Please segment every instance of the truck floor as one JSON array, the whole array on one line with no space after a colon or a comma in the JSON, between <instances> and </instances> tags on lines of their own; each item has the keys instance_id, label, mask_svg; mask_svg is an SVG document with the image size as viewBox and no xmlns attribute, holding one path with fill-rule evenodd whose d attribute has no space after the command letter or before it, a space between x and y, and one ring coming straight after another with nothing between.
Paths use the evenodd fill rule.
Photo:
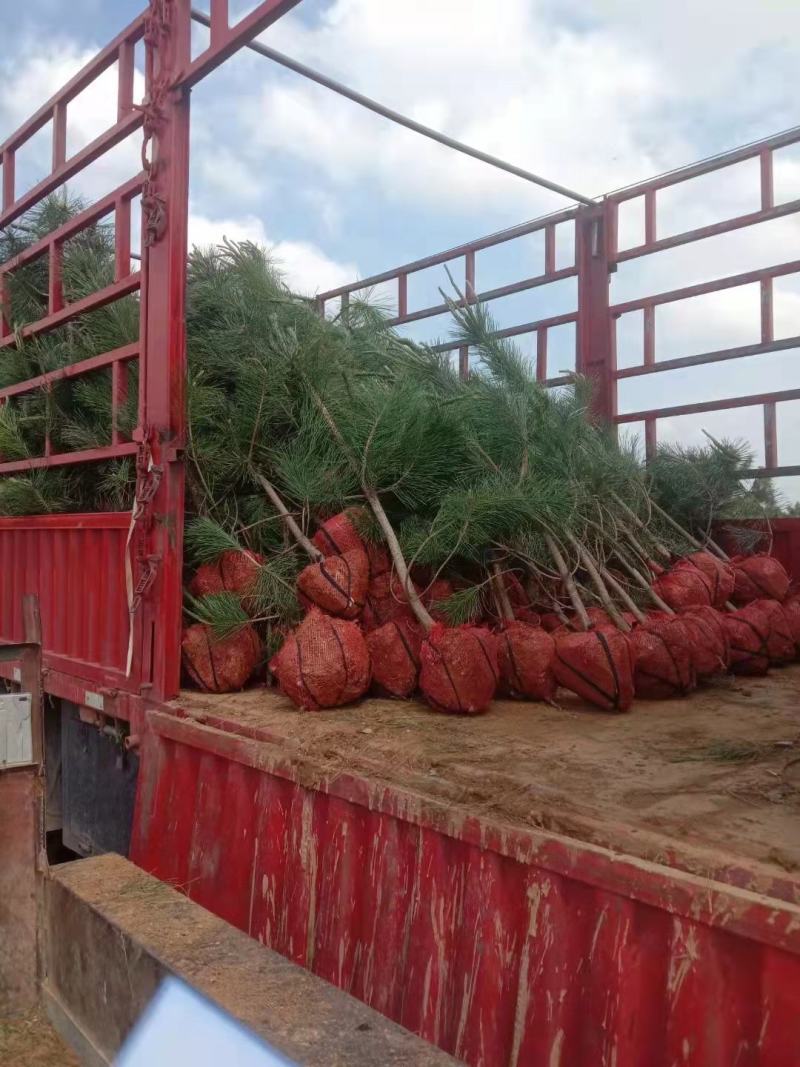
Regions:
<instances>
[{"instance_id":1,"label":"truck floor","mask_svg":"<svg viewBox=\"0 0 800 1067\"><path fill-rule=\"evenodd\" d=\"M747 861L751 873L780 877L800 884L800 665L757 679L722 678L681 701L638 701L630 713L618 715L597 711L560 691L561 707L497 700L485 716L463 717L438 714L418 703L371 699L350 708L302 714L274 689L257 688L234 694L212 695L184 691L175 706L202 722L280 744L288 758L313 764L323 777L350 772L416 792L475 816L524 827L541 827L657 861L673 863L704 874Z\"/></svg>"}]
</instances>

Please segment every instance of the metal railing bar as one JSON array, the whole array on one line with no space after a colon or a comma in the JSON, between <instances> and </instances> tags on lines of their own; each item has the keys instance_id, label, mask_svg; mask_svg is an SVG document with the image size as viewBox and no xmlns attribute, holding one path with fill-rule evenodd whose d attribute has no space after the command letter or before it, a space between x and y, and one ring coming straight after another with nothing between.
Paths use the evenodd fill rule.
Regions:
<instances>
[{"instance_id":1,"label":"metal railing bar","mask_svg":"<svg viewBox=\"0 0 800 1067\"><path fill-rule=\"evenodd\" d=\"M393 122L453 150L582 204L592 206L596 201L580 193L467 144L422 124L395 110L287 56L256 41L250 41L244 46L252 51ZM191 15L193 20L207 27L211 28L211 19L203 13L192 9Z\"/></svg>"}]
</instances>

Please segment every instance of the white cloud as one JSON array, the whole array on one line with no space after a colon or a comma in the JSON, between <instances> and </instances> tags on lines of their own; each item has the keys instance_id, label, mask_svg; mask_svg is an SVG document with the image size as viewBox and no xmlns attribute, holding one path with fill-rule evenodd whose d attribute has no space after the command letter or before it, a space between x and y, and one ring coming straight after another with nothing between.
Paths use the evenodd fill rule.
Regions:
<instances>
[{"instance_id":1,"label":"white cloud","mask_svg":"<svg viewBox=\"0 0 800 1067\"><path fill-rule=\"evenodd\" d=\"M189 244L204 246L220 243L225 238L234 241L251 241L267 247L291 288L308 296L347 283L358 275L357 266L351 262L339 262L329 257L317 246L309 242L287 240L275 242L270 241L261 219L253 215L224 218L211 218L191 212L189 222Z\"/></svg>"},{"instance_id":2,"label":"white cloud","mask_svg":"<svg viewBox=\"0 0 800 1067\"><path fill-rule=\"evenodd\" d=\"M61 39L52 41L20 41L15 45L12 56L0 62L0 78L4 87L0 97L0 128L3 132L2 139L17 128L93 57L98 49L94 47L81 47L73 40ZM116 122L117 79L116 66L111 66L69 104L67 110L67 156L73 155ZM140 137L136 136L122 143L103 156L101 161L80 174L69 183L72 191L89 199L98 198L137 173L140 168ZM24 192L51 171L51 128L49 124L19 151L17 165L17 194ZM145 80L141 72L135 71L134 99L141 99Z\"/></svg>"},{"instance_id":3,"label":"white cloud","mask_svg":"<svg viewBox=\"0 0 800 1067\"><path fill-rule=\"evenodd\" d=\"M506 0L500 7L471 0L459 5L457 18L451 3L414 1L401 5L372 5L366 0L338 0L313 27L288 18L271 29L268 40L377 98L481 148L588 193L597 193L620 182L620 175L644 176L660 165L664 151L651 152L642 125L655 108L663 106L673 95L651 58L631 53L604 31L569 32L546 20L530 0ZM275 80L265 64L261 92L240 98L240 108L250 119L250 135L267 148L300 157L342 183L376 181L385 196L468 209L495 197L513 201L526 214L563 204L563 200L425 141L299 79Z\"/></svg>"}]
</instances>

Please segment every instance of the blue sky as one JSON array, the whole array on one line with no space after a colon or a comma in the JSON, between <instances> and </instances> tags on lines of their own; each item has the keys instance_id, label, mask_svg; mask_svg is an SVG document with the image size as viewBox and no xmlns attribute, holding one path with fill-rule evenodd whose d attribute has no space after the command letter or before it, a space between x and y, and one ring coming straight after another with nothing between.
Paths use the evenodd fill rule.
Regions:
<instances>
[{"instance_id":1,"label":"blue sky","mask_svg":"<svg viewBox=\"0 0 800 1067\"><path fill-rule=\"evenodd\" d=\"M473 0L306 0L264 36L269 43L434 126L592 196L797 123L795 74L800 56L800 7L780 0L713 0L643 5L632 0L507 0L495 5ZM269 243L293 282L311 292L363 276L561 207L566 201L414 137L251 54L241 53L196 89L193 97L191 235L199 242L247 236ZM0 139L74 69L137 13L140 3L73 0L68 11L60 0L28 0L0 58ZM612 281L614 300L796 258L800 225L796 217L693 245L619 271ZM630 380L620 391L621 410L800 386L796 351L733 363ZM663 359L758 340L758 294L752 287L658 311L656 356ZM659 198L662 233L758 207L757 167L748 164ZM663 437L697 441L702 428L752 439L762 460L760 412L750 410L663 423ZM530 240L478 258L479 289L539 272L541 249ZM515 297L494 309L504 325L574 308L572 282ZM69 116L75 148L100 127L111 96L107 85L77 101ZM800 334L800 283L791 277L775 287L778 334ZM787 149L775 156L778 199L800 198L800 152ZM800 463L799 402L780 406L781 462ZM620 320L620 362L640 361L640 322ZM411 299L426 303L446 280L440 270L412 280ZM571 366L573 335L567 327L552 342L554 371ZM121 150L100 178L113 184L130 172L131 156ZM41 142L21 162L21 171L34 180L47 151ZM447 323L436 321L429 333L445 333ZM248 5L232 2L234 17Z\"/></svg>"}]
</instances>

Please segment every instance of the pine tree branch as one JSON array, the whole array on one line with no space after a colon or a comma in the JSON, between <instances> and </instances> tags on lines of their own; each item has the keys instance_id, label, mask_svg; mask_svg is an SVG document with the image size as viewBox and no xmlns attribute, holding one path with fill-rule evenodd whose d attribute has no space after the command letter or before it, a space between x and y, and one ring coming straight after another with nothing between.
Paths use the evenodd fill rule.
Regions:
<instances>
[{"instance_id":1,"label":"pine tree branch","mask_svg":"<svg viewBox=\"0 0 800 1067\"><path fill-rule=\"evenodd\" d=\"M588 573L595 588L596 593L602 604L618 628L624 632L630 632L631 627L623 617L613 601L596 562L589 552L583 547L568 530L565 535L577 552L582 564Z\"/></svg>"},{"instance_id":2,"label":"pine tree branch","mask_svg":"<svg viewBox=\"0 0 800 1067\"><path fill-rule=\"evenodd\" d=\"M555 540L549 533L545 533L544 537L548 550L552 557L575 612L579 619L583 629L588 631L591 627L591 623L573 577Z\"/></svg>"},{"instance_id":3,"label":"pine tree branch","mask_svg":"<svg viewBox=\"0 0 800 1067\"><path fill-rule=\"evenodd\" d=\"M687 541L700 551L707 547L711 549L722 560L727 562L730 558L724 551L710 536L706 538L706 543L705 545L693 536L654 501L651 501L653 510L658 514L677 532L687 539Z\"/></svg>"},{"instance_id":4,"label":"pine tree branch","mask_svg":"<svg viewBox=\"0 0 800 1067\"><path fill-rule=\"evenodd\" d=\"M324 558L324 554L317 548L305 534L287 508L282 499L270 482L259 471L253 471L254 478L261 486L280 515L286 527L290 532L299 546L303 549L314 562L319 562Z\"/></svg>"},{"instance_id":5,"label":"pine tree branch","mask_svg":"<svg viewBox=\"0 0 800 1067\"><path fill-rule=\"evenodd\" d=\"M413 583L395 531L374 488L362 481L362 491L382 531L396 571L413 612L426 631L430 632L434 625L434 620L425 608ZM343 437L333 417L319 394L311 384L306 382L315 403L336 442L360 479L363 472L355 454Z\"/></svg>"},{"instance_id":6,"label":"pine tree branch","mask_svg":"<svg viewBox=\"0 0 800 1067\"><path fill-rule=\"evenodd\" d=\"M611 496L618 505L627 515L638 529L647 534L653 543L656 550L664 559L671 561L672 556L668 549L649 531L646 525L640 517L619 497L617 493L612 491ZM656 506L648 496L648 502L651 507Z\"/></svg>"},{"instance_id":7,"label":"pine tree branch","mask_svg":"<svg viewBox=\"0 0 800 1067\"><path fill-rule=\"evenodd\" d=\"M499 563L495 560L491 565L491 576L492 586L499 605L501 615L505 620L513 621L515 617L512 605Z\"/></svg>"},{"instance_id":8,"label":"pine tree branch","mask_svg":"<svg viewBox=\"0 0 800 1067\"><path fill-rule=\"evenodd\" d=\"M620 549L616 547L615 555L622 566L632 578L647 594L655 606L660 610L671 615L675 614L674 610L661 598L644 575L634 566L628 561Z\"/></svg>"}]
</instances>

